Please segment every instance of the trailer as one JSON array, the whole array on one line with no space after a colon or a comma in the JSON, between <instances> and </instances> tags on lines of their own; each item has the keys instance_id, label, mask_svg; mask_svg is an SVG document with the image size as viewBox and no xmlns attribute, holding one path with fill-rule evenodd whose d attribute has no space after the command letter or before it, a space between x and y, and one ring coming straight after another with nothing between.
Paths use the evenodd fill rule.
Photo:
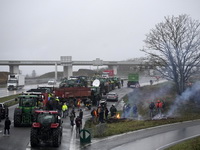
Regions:
<instances>
[{"instance_id":1,"label":"trailer","mask_svg":"<svg viewBox=\"0 0 200 150\"><path fill-rule=\"evenodd\" d=\"M62 102L67 102L68 104L70 100L78 99L79 98L84 102L86 99L91 98L91 88L87 87L63 87L61 88L54 88L54 92L53 92L56 97L59 97Z\"/></svg>"}]
</instances>

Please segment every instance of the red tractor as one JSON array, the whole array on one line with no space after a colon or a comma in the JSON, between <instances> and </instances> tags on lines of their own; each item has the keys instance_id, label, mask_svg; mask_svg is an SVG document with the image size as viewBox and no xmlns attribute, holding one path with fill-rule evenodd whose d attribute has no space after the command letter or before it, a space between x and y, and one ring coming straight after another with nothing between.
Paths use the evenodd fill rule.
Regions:
<instances>
[{"instance_id":1,"label":"red tractor","mask_svg":"<svg viewBox=\"0 0 200 150\"><path fill-rule=\"evenodd\" d=\"M62 137L62 122L58 112L56 111L51 111L37 110L35 111L36 115L36 119L35 122L33 122L31 130L30 139L31 147L35 147L42 143L50 144L55 147L59 147L61 143Z\"/></svg>"}]
</instances>

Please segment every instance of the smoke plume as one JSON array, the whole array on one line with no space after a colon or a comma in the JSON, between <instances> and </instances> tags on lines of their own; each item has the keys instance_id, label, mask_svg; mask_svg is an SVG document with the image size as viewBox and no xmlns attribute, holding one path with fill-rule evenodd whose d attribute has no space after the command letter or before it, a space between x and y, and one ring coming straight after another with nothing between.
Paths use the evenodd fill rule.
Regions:
<instances>
[{"instance_id":1,"label":"smoke plume","mask_svg":"<svg viewBox=\"0 0 200 150\"><path fill-rule=\"evenodd\" d=\"M195 98L195 96L198 92L199 94L200 88L200 82L196 82L196 83L192 85L193 86L188 88L179 96L177 96L175 100L173 105L170 108L167 114L167 116L177 115L176 114L176 112L179 106L183 105L193 98ZM199 98L193 100L198 101L199 101Z\"/></svg>"}]
</instances>

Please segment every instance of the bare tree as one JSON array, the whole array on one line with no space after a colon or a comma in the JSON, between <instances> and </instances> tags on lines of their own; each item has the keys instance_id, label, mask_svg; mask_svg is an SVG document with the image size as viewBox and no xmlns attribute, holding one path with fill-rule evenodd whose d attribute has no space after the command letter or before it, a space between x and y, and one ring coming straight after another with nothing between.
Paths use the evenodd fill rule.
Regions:
<instances>
[{"instance_id":1,"label":"bare tree","mask_svg":"<svg viewBox=\"0 0 200 150\"><path fill-rule=\"evenodd\" d=\"M172 16L170 17L165 17L165 21L160 23L155 26L155 29L151 29L149 34L146 35L146 39L144 41L146 45L142 51L148 54L151 58L153 64L157 66L157 70L166 78L174 82L176 86L178 95L184 91L186 87L185 83L188 81L189 77L195 73L200 62L200 24L198 20L194 20L187 15L180 15L177 17Z\"/></svg>"},{"instance_id":2,"label":"bare tree","mask_svg":"<svg viewBox=\"0 0 200 150\"><path fill-rule=\"evenodd\" d=\"M36 76L36 71L34 69L32 72L32 77L35 78Z\"/></svg>"}]
</instances>

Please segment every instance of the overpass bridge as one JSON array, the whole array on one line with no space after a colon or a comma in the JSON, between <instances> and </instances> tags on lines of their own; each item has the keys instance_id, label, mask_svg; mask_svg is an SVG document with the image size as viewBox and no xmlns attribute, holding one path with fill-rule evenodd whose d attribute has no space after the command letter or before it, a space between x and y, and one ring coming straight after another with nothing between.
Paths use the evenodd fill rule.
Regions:
<instances>
[{"instance_id":1,"label":"overpass bridge","mask_svg":"<svg viewBox=\"0 0 200 150\"><path fill-rule=\"evenodd\" d=\"M104 61L99 58L94 59L96 60L88 61L76 61L72 60L72 56L62 56L61 55L60 60L0 60L0 65L8 65L9 67L9 72L18 74L19 72L19 66L53 66L51 65L55 66L55 77L57 80L57 66L59 65L63 66L63 77L68 77L72 76L73 68L73 66L81 66L85 65L89 66L93 65L94 66L108 66L109 68L114 70L114 74L117 75L117 70L118 66L123 65L143 66L150 66L149 64L140 62L124 61Z\"/></svg>"}]
</instances>

